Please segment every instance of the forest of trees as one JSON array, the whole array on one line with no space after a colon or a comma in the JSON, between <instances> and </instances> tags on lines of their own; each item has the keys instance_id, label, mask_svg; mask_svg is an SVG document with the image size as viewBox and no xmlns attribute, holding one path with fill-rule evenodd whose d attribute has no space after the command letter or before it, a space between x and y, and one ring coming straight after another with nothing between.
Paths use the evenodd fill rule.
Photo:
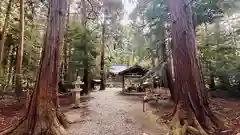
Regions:
<instances>
[{"instance_id":1,"label":"forest of trees","mask_svg":"<svg viewBox=\"0 0 240 135\"><path fill-rule=\"evenodd\" d=\"M235 0L167 0L128 0L134 5L134 9L128 16L129 20L126 24L122 22L125 14L123 1L109 0L43 0L39 1L25 0L0 0L0 77L0 93L13 92L18 99L24 96L24 90L33 90L26 116L17 124L1 133L0 135L15 135L38 134L65 135L68 122L63 113L59 111L58 104L59 81L65 85L70 84L75 80L77 76L82 76L84 84L83 93L88 94L91 88L90 83L92 79L101 79L100 90L104 90L106 86L106 74L111 64L122 64L133 65L138 64L151 70L153 76L161 76L165 86L170 89L172 99L175 104L172 121L170 125L174 135L182 135L186 132L203 135L214 134L215 130L227 128L223 122L215 116L209 105L208 97L208 91L226 90L229 95L236 97L240 95L240 66L239 47L240 25L239 2Z\"/></svg>"}]
</instances>

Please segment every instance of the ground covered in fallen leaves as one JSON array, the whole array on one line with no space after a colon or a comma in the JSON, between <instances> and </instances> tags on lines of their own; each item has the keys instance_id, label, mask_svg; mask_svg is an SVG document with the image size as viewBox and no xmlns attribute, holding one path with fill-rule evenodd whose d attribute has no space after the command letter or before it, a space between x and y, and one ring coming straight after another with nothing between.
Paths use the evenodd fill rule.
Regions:
<instances>
[{"instance_id":1,"label":"ground covered in fallen leaves","mask_svg":"<svg viewBox=\"0 0 240 135\"><path fill-rule=\"evenodd\" d=\"M213 91L215 92L210 92L209 95L210 106L211 108L215 113L220 118L227 124L230 129L229 130L233 131L235 135L238 133L240 133L240 98L238 99L229 97L227 93L226 95L226 91ZM171 101L167 100L160 100L158 103L154 102L150 102L149 105L157 109L153 110L154 113L159 116L159 119L158 119L160 122L169 123L169 119L166 118L167 114L171 113L174 106L174 105ZM168 90L166 93L166 90L162 90L161 93L161 99L166 99L167 96L169 100L170 94Z\"/></svg>"},{"instance_id":2,"label":"ground covered in fallen leaves","mask_svg":"<svg viewBox=\"0 0 240 135\"><path fill-rule=\"evenodd\" d=\"M24 113L24 103L13 98L13 96L9 95L1 95L0 98L0 132L12 125L14 123L18 121L23 117Z\"/></svg>"},{"instance_id":3,"label":"ground covered in fallen leaves","mask_svg":"<svg viewBox=\"0 0 240 135\"><path fill-rule=\"evenodd\" d=\"M231 129L232 130L236 133L240 133L240 100L234 99L227 99L217 98L213 98L209 101L211 102L211 106L214 112L216 112L226 123Z\"/></svg>"},{"instance_id":4,"label":"ground covered in fallen leaves","mask_svg":"<svg viewBox=\"0 0 240 135\"><path fill-rule=\"evenodd\" d=\"M219 98L218 96L214 95L214 99L212 96L210 99L211 106L214 112L224 120L235 133L239 133L240 131L240 99L224 98L223 97ZM24 100L19 101L14 98L10 95L0 95L0 132L19 120L24 114L25 109ZM147 107L148 111L152 111L155 115L159 116L159 123L167 122L162 119L167 113L171 112L173 105L166 97L170 94L164 91L163 90L162 99L157 103L153 102L149 103L151 107L152 108L148 108ZM60 99L60 103L63 109L64 108L67 113L68 111L68 107L71 103L71 96L62 96ZM138 100L139 103L134 102L135 105L139 106L140 109L142 106L141 102L142 100L140 96L138 99L134 98L131 99L135 100ZM106 103L106 108L107 106L109 110L113 109L117 109L115 108L111 108L111 104ZM107 99L102 98L103 103L105 101L109 102L109 100ZM129 102L127 101L122 101L123 104L127 104ZM129 122L128 118L124 121L129 124ZM87 111L85 114L87 119L88 118L89 118L87 114L86 115ZM120 106L122 102L119 102L118 106ZM111 102L115 100L110 98ZM127 98L130 100L131 96ZM101 102L97 104L101 105ZM108 111L106 109L105 113ZM93 103L95 102L94 100ZM115 116L110 116L113 117Z\"/></svg>"}]
</instances>

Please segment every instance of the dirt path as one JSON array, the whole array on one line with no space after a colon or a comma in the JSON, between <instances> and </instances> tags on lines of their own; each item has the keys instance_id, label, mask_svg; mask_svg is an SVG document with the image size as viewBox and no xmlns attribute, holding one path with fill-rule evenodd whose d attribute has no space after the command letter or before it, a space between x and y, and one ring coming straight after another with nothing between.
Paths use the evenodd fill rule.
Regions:
<instances>
[{"instance_id":1,"label":"dirt path","mask_svg":"<svg viewBox=\"0 0 240 135\"><path fill-rule=\"evenodd\" d=\"M142 104L137 99L137 97L123 96L119 95L120 89L114 88L109 88L104 91L100 91L91 93L92 99L89 101L82 103L82 108L76 110L72 110L66 113L71 121L76 121L76 123L72 124L68 130L71 135L165 135L167 132L167 125L160 125L156 123L156 118L153 114L149 112L145 113L142 112Z\"/></svg>"}]
</instances>

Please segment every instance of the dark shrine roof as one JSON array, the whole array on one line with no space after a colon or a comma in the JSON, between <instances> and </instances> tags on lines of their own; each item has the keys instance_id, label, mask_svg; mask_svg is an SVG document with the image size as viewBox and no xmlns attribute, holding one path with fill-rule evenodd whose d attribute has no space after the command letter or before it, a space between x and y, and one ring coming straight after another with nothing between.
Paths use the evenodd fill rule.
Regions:
<instances>
[{"instance_id":1,"label":"dark shrine roof","mask_svg":"<svg viewBox=\"0 0 240 135\"><path fill-rule=\"evenodd\" d=\"M145 68L138 65L133 65L135 66L132 66L120 72L119 71L119 75L141 75L141 76L145 75L148 71L149 70Z\"/></svg>"}]
</instances>

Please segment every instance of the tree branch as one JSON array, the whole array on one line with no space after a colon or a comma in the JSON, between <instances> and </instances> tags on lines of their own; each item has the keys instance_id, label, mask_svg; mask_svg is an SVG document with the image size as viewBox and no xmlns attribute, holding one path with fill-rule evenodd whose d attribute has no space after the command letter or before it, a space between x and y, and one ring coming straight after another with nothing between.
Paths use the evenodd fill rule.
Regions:
<instances>
[{"instance_id":1,"label":"tree branch","mask_svg":"<svg viewBox=\"0 0 240 135\"><path fill-rule=\"evenodd\" d=\"M89 4L91 8L91 10L86 17L88 19L95 20L97 18L97 14L94 10L92 3L91 4L90 0L87 0L87 1ZM89 15L90 17L93 12L95 16L95 18L93 18L89 17Z\"/></svg>"},{"instance_id":2,"label":"tree branch","mask_svg":"<svg viewBox=\"0 0 240 135\"><path fill-rule=\"evenodd\" d=\"M96 28L91 31L90 30L90 34L91 34L100 27L98 25Z\"/></svg>"}]
</instances>

